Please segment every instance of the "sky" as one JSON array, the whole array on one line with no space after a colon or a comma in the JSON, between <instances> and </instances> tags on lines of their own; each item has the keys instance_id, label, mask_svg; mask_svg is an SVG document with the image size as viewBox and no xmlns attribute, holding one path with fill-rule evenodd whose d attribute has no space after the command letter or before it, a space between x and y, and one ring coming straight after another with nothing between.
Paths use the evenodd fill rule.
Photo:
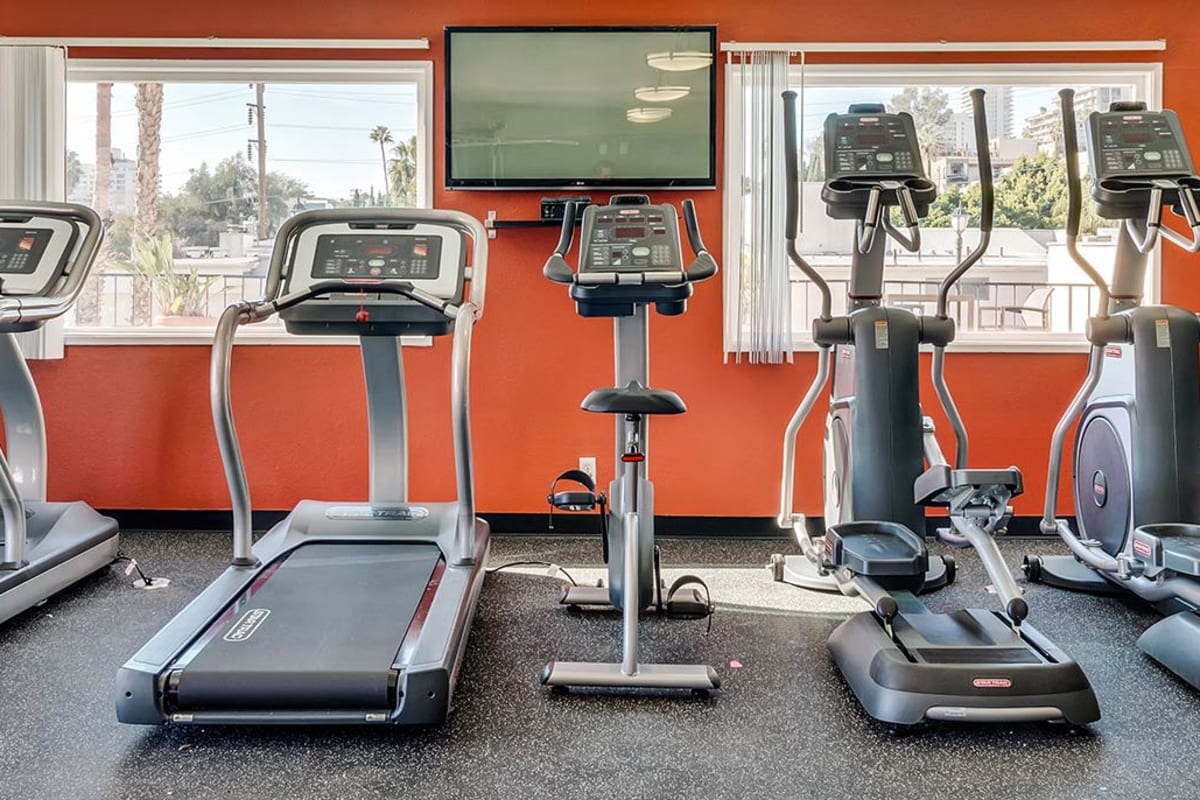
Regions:
<instances>
[{"instance_id":1,"label":"sky","mask_svg":"<svg viewBox=\"0 0 1200 800\"><path fill-rule=\"evenodd\" d=\"M805 142L810 141L818 135L828 114L845 112L850 103L867 103L874 102L887 104L903 87L895 85L880 87L808 87L805 92L803 125ZM1041 85L1022 85L1013 87L1013 135L1020 138L1024 120L1037 113L1043 108L1054 108L1056 95L1062 87L1057 84ZM971 87L941 86L942 90L949 96L951 109L956 112L965 110L959 107L962 89Z\"/></svg>"},{"instance_id":2,"label":"sky","mask_svg":"<svg viewBox=\"0 0 1200 800\"><path fill-rule=\"evenodd\" d=\"M354 189L383 188L383 169L378 145L367 137L375 125L388 125L397 141L416 134L416 87L410 84L267 84L265 93L268 170L283 172L306 183L314 197L344 198ZM161 170L163 190L175 194L187 179L190 170L206 160L211 168L222 159L239 153L245 158L248 139L256 138L256 126L248 121L248 104L253 104L256 90L247 83L170 83L164 87ZM95 162L95 84L71 82L67 94L67 146L87 165ZM137 123L133 83L114 84L112 104L112 143L130 158L136 155Z\"/></svg>"}]
</instances>

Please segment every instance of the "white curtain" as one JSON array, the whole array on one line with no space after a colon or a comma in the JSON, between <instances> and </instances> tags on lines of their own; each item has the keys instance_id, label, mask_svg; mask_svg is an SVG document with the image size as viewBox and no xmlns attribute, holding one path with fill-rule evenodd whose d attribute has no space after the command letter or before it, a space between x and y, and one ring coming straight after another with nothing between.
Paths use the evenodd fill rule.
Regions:
<instances>
[{"instance_id":1,"label":"white curtain","mask_svg":"<svg viewBox=\"0 0 1200 800\"><path fill-rule=\"evenodd\" d=\"M66 52L60 47L0 46L0 199L19 200L64 201L66 192ZM28 358L61 358L63 354L62 321L61 317L34 333L21 335L21 345Z\"/></svg>"},{"instance_id":2,"label":"white curtain","mask_svg":"<svg viewBox=\"0 0 1200 800\"><path fill-rule=\"evenodd\" d=\"M744 358L753 364L791 362L793 357L791 311L790 267L785 248L784 205L786 179L783 166L783 102L780 94L788 88L789 52L731 53L727 71L725 146L726 175L724 248L725 358L740 362Z\"/></svg>"}]
</instances>

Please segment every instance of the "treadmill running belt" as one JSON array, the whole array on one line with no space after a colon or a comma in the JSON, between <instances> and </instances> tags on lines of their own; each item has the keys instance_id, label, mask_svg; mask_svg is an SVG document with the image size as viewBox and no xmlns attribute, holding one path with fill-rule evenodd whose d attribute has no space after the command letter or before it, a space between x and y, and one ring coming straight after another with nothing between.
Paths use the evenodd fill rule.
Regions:
<instances>
[{"instance_id":1,"label":"treadmill running belt","mask_svg":"<svg viewBox=\"0 0 1200 800\"><path fill-rule=\"evenodd\" d=\"M393 663L441 555L436 544L387 543L309 544L296 548L272 571L268 570L235 604L204 637L208 640L183 668L177 683L176 705L182 710L313 709L387 709L395 701L389 697Z\"/></svg>"}]
</instances>

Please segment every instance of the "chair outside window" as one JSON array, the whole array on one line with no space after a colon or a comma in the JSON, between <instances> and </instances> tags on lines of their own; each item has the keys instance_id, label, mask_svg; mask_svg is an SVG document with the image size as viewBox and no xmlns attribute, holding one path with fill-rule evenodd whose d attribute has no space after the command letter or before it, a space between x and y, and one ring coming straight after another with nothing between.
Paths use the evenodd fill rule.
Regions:
<instances>
[{"instance_id":1,"label":"chair outside window","mask_svg":"<svg viewBox=\"0 0 1200 800\"><path fill-rule=\"evenodd\" d=\"M981 325L986 328L1048 331L1050 327L1050 303L1054 287L1037 287L1027 295L1021 305L993 306L981 309Z\"/></svg>"}]
</instances>

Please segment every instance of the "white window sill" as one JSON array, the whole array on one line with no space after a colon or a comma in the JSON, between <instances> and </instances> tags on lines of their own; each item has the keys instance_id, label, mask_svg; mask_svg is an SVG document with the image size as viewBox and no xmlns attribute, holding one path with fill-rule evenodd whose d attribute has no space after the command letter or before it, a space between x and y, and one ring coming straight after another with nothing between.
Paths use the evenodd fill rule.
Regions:
<instances>
[{"instance_id":1,"label":"white window sill","mask_svg":"<svg viewBox=\"0 0 1200 800\"><path fill-rule=\"evenodd\" d=\"M212 346L214 334L212 328L97 328L67 327L64 333L65 346L188 345ZM289 334L280 327L269 329L247 327L241 330L235 338L235 345L359 345L359 338L351 336L304 336ZM401 336L401 345L409 347L432 347L432 337L424 336Z\"/></svg>"},{"instance_id":2,"label":"white window sill","mask_svg":"<svg viewBox=\"0 0 1200 800\"><path fill-rule=\"evenodd\" d=\"M984 335L965 335L952 342L947 349L947 353L1043 354L1062 353L1087 354L1091 345L1079 334L1052 336L1033 336L1027 337ZM798 335L793 341L793 350L797 353L810 353L819 350L809 337ZM730 355L735 355L738 351L733 347L727 347L726 352ZM928 352L933 349L929 346L921 346L922 352Z\"/></svg>"}]
</instances>

